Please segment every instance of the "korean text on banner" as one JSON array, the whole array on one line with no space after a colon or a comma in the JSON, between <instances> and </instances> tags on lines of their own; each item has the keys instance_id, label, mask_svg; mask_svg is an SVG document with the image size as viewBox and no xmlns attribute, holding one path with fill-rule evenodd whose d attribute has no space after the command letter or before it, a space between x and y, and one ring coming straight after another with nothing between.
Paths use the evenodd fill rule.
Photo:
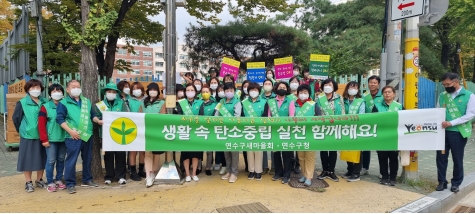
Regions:
<instances>
[{"instance_id":1,"label":"korean text on banner","mask_svg":"<svg viewBox=\"0 0 475 214\"><path fill-rule=\"evenodd\" d=\"M157 114L147 114L124 112L104 112L103 139L103 145L104 151L272 151L314 151L318 150L331 151L384 150L443 150L445 146L445 131L440 125L445 119L445 109L439 108L437 109L428 109L410 110L372 114L330 116L308 117L266 118L268 117L248 118L197 116Z\"/></svg>"},{"instance_id":2,"label":"korean text on banner","mask_svg":"<svg viewBox=\"0 0 475 214\"><path fill-rule=\"evenodd\" d=\"M310 57L310 66L309 64L310 70L310 74L313 78L318 79L328 79L329 69L330 55L311 54Z\"/></svg>"},{"instance_id":3,"label":"korean text on banner","mask_svg":"<svg viewBox=\"0 0 475 214\"><path fill-rule=\"evenodd\" d=\"M238 78L240 63L241 62L228 58L224 57L221 66L220 72L220 77L224 78L225 75L230 74L234 77L235 80L239 79Z\"/></svg>"},{"instance_id":4,"label":"korean text on banner","mask_svg":"<svg viewBox=\"0 0 475 214\"><path fill-rule=\"evenodd\" d=\"M266 73L265 62L248 62L247 65L247 80L249 80L253 82L262 83L266 78Z\"/></svg>"},{"instance_id":5,"label":"korean text on banner","mask_svg":"<svg viewBox=\"0 0 475 214\"><path fill-rule=\"evenodd\" d=\"M292 57L286 57L284 58L278 58L274 59L275 71L276 80L277 79L287 79L292 77L293 75L293 61Z\"/></svg>"}]
</instances>

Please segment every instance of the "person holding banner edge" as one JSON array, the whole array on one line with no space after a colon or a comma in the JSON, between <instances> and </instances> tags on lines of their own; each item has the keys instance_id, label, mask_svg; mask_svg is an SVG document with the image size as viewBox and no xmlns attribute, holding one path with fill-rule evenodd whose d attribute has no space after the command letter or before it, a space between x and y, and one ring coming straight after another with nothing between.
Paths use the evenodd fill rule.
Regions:
<instances>
[{"instance_id":1,"label":"person holding banner edge","mask_svg":"<svg viewBox=\"0 0 475 214\"><path fill-rule=\"evenodd\" d=\"M93 126L92 121L103 126L103 121L98 118L92 108L91 101L88 99L82 96L81 83L76 80L70 80L67 85L67 91L69 96L67 96L58 103L57 108L57 116L56 121L66 132L65 142L67 149L65 164L64 178L69 193L72 194L76 193L75 184L76 186L76 163L80 152L83 161L82 166L82 186L87 187L99 187L93 181L91 170L92 155L93 141L91 137L92 136Z\"/></svg>"},{"instance_id":2,"label":"person holding banner edge","mask_svg":"<svg viewBox=\"0 0 475 214\"><path fill-rule=\"evenodd\" d=\"M264 111L267 112L269 117L291 117L295 116L295 102L287 96L290 94L290 88L287 82L278 82L274 87L274 91L277 95L276 98L270 99L268 101ZM292 161L293 151L274 151L275 169L275 174L272 178L273 182L277 180L282 179L282 184L286 184L289 182L292 165Z\"/></svg>"},{"instance_id":3,"label":"person holding banner edge","mask_svg":"<svg viewBox=\"0 0 475 214\"><path fill-rule=\"evenodd\" d=\"M224 84L225 98L220 101L220 102L216 107L215 116L234 117L241 117L242 107L241 102L235 96L235 84L231 83ZM222 180L228 180L229 183L233 183L237 180L239 159L239 152L231 152L225 151L224 153L226 161L226 165L227 173L222 176Z\"/></svg>"},{"instance_id":4,"label":"person holding banner edge","mask_svg":"<svg viewBox=\"0 0 475 214\"><path fill-rule=\"evenodd\" d=\"M241 103L242 101L249 98L249 96L248 87L250 82L249 80L245 80L242 84L241 87L241 91L244 93L241 93L240 99ZM243 155L245 166L245 172L249 172L248 167L247 151L243 151ZM240 115L243 116L243 114Z\"/></svg>"},{"instance_id":5,"label":"person holding banner edge","mask_svg":"<svg viewBox=\"0 0 475 214\"><path fill-rule=\"evenodd\" d=\"M199 115L212 116L214 115L214 110L217 104L217 102L216 101L212 99L211 92L211 88L210 90L209 86L205 85L202 89L203 109L202 107L203 112ZM213 167L213 151L207 151L206 153L207 157L206 168L206 175L210 176L212 175L211 171ZM219 166L218 161L214 163ZM217 157L217 153L215 156Z\"/></svg>"},{"instance_id":6,"label":"person holding banner edge","mask_svg":"<svg viewBox=\"0 0 475 214\"><path fill-rule=\"evenodd\" d=\"M354 81L350 81L346 86L343 95L345 107L345 111L349 114L364 114L366 110L365 106L364 101L361 97L359 89L359 84ZM359 181L360 179L360 175L362 167L362 156L360 151L357 151L359 155L359 159L358 163L347 161L347 172L342 177L346 179L350 182ZM340 156L343 156L344 151L342 151ZM354 152L353 150L349 153Z\"/></svg>"},{"instance_id":7,"label":"person holding banner edge","mask_svg":"<svg viewBox=\"0 0 475 214\"><path fill-rule=\"evenodd\" d=\"M345 115L345 111L343 98L335 92L338 90L338 86L335 80L330 78L322 81L321 88L324 93L320 94L317 101L316 101L321 108L324 115ZM320 151L320 156L322 164L323 171L317 178L321 180L328 178L335 182L339 182L339 178L335 174L335 169L337 158L337 151Z\"/></svg>"},{"instance_id":8,"label":"person holding banner edge","mask_svg":"<svg viewBox=\"0 0 475 214\"><path fill-rule=\"evenodd\" d=\"M295 117L315 116L321 116L322 112L319 106L314 102L310 98L311 87L307 84L302 84L297 88L298 99L295 104L296 108L296 112ZM302 171L303 176L299 180L300 183L304 183L305 186L311 186L311 181L313 177L315 171L316 157L316 151L298 151L297 154Z\"/></svg>"},{"instance_id":9,"label":"person holding banner edge","mask_svg":"<svg viewBox=\"0 0 475 214\"><path fill-rule=\"evenodd\" d=\"M271 79L267 78L268 79L264 80L263 85L261 92L262 92L261 99L263 99L267 100L275 98L276 96L273 91L273 87L274 83ZM269 170L268 163L268 152L264 150L263 157L263 174L265 174L269 173L270 175L274 175L275 171L274 164L274 160L273 151L270 152L271 160L271 167ZM272 72L272 76L273 74L272 70L270 70Z\"/></svg>"},{"instance_id":10,"label":"person holding banner edge","mask_svg":"<svg viewBox=\"0 0 475 214\"><path fill-rule=\"evenodd\" d=\"M381 184L386 185L395 186L396 182L397 172L398 172L399 164L398 155L399 151L377 151L379 163L380 173L382 177L380 181ZM403 110L402 105L394 100L396 94L396 90L391 86L385 86L382 90L383 96L384 98L383 102L379 102L374 105L372 112L387 112L398 111ZM389 167L389 173L387 172Z\"/></svg>"},{"instance_id":11,"label":"person holding banner edge","mask_svg":"<svg viewBox=\"0 0 475 214\"><path fill-rule=\"evenodd\" d=\"M447 188L446 172L447 170L449 150L451 152L454 165L453 170L453 177L451 181L451 191L455 193L459 191L459 187L463 181L464 175L463 163L464 151L467 140L471 135L472 129L472 125L471 121L475 116L475 97L473 93L467 90L460 85L460 78L458 74L448 72L441 77L442 84L445 88L445 92L440 93L438 100L437 107L446 107L446 121L442 122L442 126L445 130L445 151L437 151L436 159L437 163L437 173L439 183L435 191L442 191Z\"/></svg>"},{"instance_id":12,"label":"person holding banner edge","mask_svg":"<svg viewBox=\"0 0 475 214\"><path fill-rule=\"evenodd\" d=\"M134 151L129 151L128 161L129 167L131 171L130 178L135 181L140 181L142 177L143 178L146 178L146 174L144 170L145 163L144 165L145 152L141 151L140 152ZM144 96L145 92L143 85L139 82L134 82L131 86L132 90L132 94L130 100L129 98L129 103L136 102L140 103L139 104L139 109L135 109L133 104L131 107L131 111L134 112L142 112L143 110L141 109L142 103L146 96L145 95ZM139 166L138 171L137 173L136 160L137 153L139 153ZM136 176L138 175L139 177Z\"/></svg>"}]
</instances>

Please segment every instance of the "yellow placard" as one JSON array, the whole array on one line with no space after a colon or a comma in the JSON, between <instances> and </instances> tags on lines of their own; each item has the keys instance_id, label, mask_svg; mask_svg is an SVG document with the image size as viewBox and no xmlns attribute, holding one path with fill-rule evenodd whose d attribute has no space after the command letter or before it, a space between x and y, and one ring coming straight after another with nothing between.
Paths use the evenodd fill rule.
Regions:
<instances>
[{"instance_id":1,"label":"yellow placard","mask_svg":"<svg viewBox=\"0 0 475 214\"><path fill-rule=\"evenodd\" d=\"M247 69L263 68L265 68L265 62L248 62L247 65Z\"/></svg>"},{"instance_id":2,"label":"yellow placard","mask_svg":"<svg viewBox=\"0 0 475 214\"><path fill-rule=\"evenodd\" d=\"M240 67L240 62L229 58L224 57L222 63L225 64L238 68Z\"/></svg>"},{"instance_id":3,"label":"yellow placard","mask_svg":"<svg viewBox=\"0 0 475 214\"><path fill-rule=\"evenodd\" d=\"M330 55L325 55L315 54L311 54L310 59L310 61L328 62L330 61Z\"/></svg>"},{"instance_id":4,"label":"yellow placard","mask_svg":"<svg viewBox=\"0 0 475 214\"><path fill-rule=\"evenodd\" d=\"M283 58L278 58L274 59L274 64L277 65L285 64L289 64L293 63L292 57L285 57Z\"/></svg>"}]
</instances>

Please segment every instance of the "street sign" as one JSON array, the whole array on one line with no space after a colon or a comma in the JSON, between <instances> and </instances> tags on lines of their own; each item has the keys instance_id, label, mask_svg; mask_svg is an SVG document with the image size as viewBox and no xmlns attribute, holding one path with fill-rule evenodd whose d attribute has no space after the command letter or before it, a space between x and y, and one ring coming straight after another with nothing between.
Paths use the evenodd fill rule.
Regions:
<instances>
[{"instance_id":1,"label":"street sign","mask_svg":"<svg viewBox=\"0 0 475 214\"><path fill-rule=\"evenodd\" d=\"M427 0L425 8L424 15L419 17L420 21L419 26L427 26L435 24L437 22L444 16L448 9L449 3L449 1L445 0Z\"/></svg>"},{"instance_id":2,"label":"street sign","mask_svg":"<svg viewBox=\"0 0 475 214\"><path fill-rule=\"evenodd\" d=\"M423 15L424 4L424 0L392 0L391 15L391 21L401 20L404 19Z\"/></svg>"}]
</instances>

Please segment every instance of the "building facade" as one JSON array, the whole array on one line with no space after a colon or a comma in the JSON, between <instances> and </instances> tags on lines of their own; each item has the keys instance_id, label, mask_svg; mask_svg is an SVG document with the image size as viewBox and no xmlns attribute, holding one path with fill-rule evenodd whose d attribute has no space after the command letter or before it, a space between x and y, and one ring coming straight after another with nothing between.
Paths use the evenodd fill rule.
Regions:
<instances>
[{"instance_id":1,"label":"building facade","mask_svg":"<svg viewBox=\"0 0 475 214\"><path fill-rule=\"evenodd\" d=\"M125 46L125 42L121 41L123 42L118 42L118 50L116 53L116 62L119 60L123 60L130 63L130 67L132 70L132 72L128 72L124 70L114 69L113 73L112 78L119 80L129 80L132 78L143 77L147 77L151 80L153 78L154 64L153 48L149 47L139 46L134 46L135 53L129 52L125 49L121 48Z\"/></svg>"}]
</instances>

